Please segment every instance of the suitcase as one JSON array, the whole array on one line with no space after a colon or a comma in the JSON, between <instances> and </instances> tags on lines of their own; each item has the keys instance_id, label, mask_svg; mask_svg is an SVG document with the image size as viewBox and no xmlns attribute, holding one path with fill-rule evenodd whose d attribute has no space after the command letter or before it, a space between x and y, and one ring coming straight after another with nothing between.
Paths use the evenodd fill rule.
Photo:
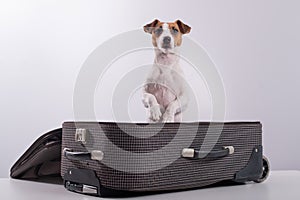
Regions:
<instances>
[{"instance_id":1,"label":"suitcase","mask_svg":"<svg viewBox=\"0 0 300 200\"><path fill-rule=\"evenodd\" d=\"M64 181L64 185L67 190L79 193L102 197L135 195L198 188L226 181L244 183L249 181L262 182L267 178L269 171L269 162L263 155L262 138L262 126L260 122L228 122L224 123L218 122L169 123L163 124L157 123L124 123L102 122L65 122L63 125L62 140L61 175Z\"/></svg>"}]
</instances>

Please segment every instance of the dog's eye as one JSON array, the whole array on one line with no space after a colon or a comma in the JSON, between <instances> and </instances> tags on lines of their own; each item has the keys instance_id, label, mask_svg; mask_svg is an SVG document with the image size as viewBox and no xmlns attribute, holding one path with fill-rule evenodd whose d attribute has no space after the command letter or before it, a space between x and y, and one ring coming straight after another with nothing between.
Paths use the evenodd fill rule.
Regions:
<instances>
[{"instance_id":1,"label":"dog's eye","mask_svg":"<svg viewBox=\"0 0 300 200\"><path fill-rule=\"evenodd\" d=\"M159 28L155 30L155 34L158 35L160 35L163 31L162 27L159 27Z\"/></svg>"},{"instance_id":2,"label":"dog's eye","mask_svg":"<svg viewBox=\"0 0 300 200\"><path fill-rule=\"evenodd\" d=\"M173 26L172 31L175 35L176 34L178 33L178 29L177 29L174 27Z\"/></svg>"}]
</instances>

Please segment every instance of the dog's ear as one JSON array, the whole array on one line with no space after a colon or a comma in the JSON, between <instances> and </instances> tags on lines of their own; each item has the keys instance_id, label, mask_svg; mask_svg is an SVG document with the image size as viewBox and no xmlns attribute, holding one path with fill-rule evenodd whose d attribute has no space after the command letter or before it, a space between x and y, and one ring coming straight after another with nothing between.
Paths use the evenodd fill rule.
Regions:
<instances>
[{"instance_id":1,"label":"dog's ear","mask_svg":"<svg viewBox=\"0 0 300 200\"><path fill-rule=\"evenodd\" d=\"M157 23L161 22L157 19L154 20L154 21L150 23L145 25L144 27L144 31L147 33L153 34L152 33L152 32L157 24Z\"/></svg>"},{"instance_id":2,"label":"dog's ear","mask_svg":"<svg viewBox=\"0 0 300 200\"><path fill-rule=\"evenodd\" d=\"M180 30L180 31L182 34L186 34L190 32L191 31L191 27L185 24L181 21L180 20L176 20L175 22L178 26Z\"/></svg>"}]
</instances>

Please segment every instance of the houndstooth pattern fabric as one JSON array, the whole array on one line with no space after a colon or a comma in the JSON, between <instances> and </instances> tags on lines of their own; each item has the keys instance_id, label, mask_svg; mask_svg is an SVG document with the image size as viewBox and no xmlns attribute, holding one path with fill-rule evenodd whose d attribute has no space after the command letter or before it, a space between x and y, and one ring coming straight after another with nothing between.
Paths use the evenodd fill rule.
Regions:
<instances>
[{"instance_id":1,"label":"houndstooth pattern fabric","mask_svg":"<svg viewBox=\"0 0 300 200\"><path fill-rule=\"evenodd\" d=\"M162 126L161 124L144 124L101 122L64 122L63 129L62 149L67 148L77 152L84 152L95 149L103 151L104 157L117 167L124 166L129 166L137 169L120 170L107 165L100 161L71 161L62 156L61 173L62 177L69 169L76 168L86 168L94 170L99 178L102 185L108 188L119 190L132 191L155 191L185 189L206 186L220 181L233 179L235 174L247 165L254 147L262 144L262 125L258 122L239 122L217 123L200 122L188 123L168 123ZM234 146L234 153L225 157L214 159L210 158L198 159L189 159L181 157L181 153L180 149L189 147L196 149L202 148L207 149L212 145L219 132L222 132L213 148L216 149L226 146ZM143 155L149 155L149 153L159 151L171 142L175 146L174 151L167 151L159 156L154 158L153 162L141 165L139 160L129 159L118 153L115 149L116 146L120 149L125 151ZM76 128L83 128L88 130L89 137L86 145L74 141ZM168 165L160 169L152 170L157 166L166 161L171 161ZM177 137L178 131L181 131L181 136ZM132 173L136 170L140 173ZM174 161L174 156L177 157Z\"/></svg>"}]
</instances>

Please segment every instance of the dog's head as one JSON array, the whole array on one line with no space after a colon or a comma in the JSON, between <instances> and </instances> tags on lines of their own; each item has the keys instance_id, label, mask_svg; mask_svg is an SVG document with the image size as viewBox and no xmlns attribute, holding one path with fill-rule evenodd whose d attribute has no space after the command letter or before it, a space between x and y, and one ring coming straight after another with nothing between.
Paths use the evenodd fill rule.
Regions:
<instances>
[{"instance_id":1,"label":"dog's head","mask_svg":"<svg viewBox=\"0 0 300 200\"><path fill-rule=\"evenodd\" d=\"M189 33L191 29L191 27L185 24L179 20L177 20L174 22L160 22L159 20L155 19L152 23L146 24L144 27L144 32L152 34L152 42L154 46L155 47L156 47L164 53L172 53L176 47L180 46L182 42L182 35L185 34Z\"/></svg>"}]
</instances>

